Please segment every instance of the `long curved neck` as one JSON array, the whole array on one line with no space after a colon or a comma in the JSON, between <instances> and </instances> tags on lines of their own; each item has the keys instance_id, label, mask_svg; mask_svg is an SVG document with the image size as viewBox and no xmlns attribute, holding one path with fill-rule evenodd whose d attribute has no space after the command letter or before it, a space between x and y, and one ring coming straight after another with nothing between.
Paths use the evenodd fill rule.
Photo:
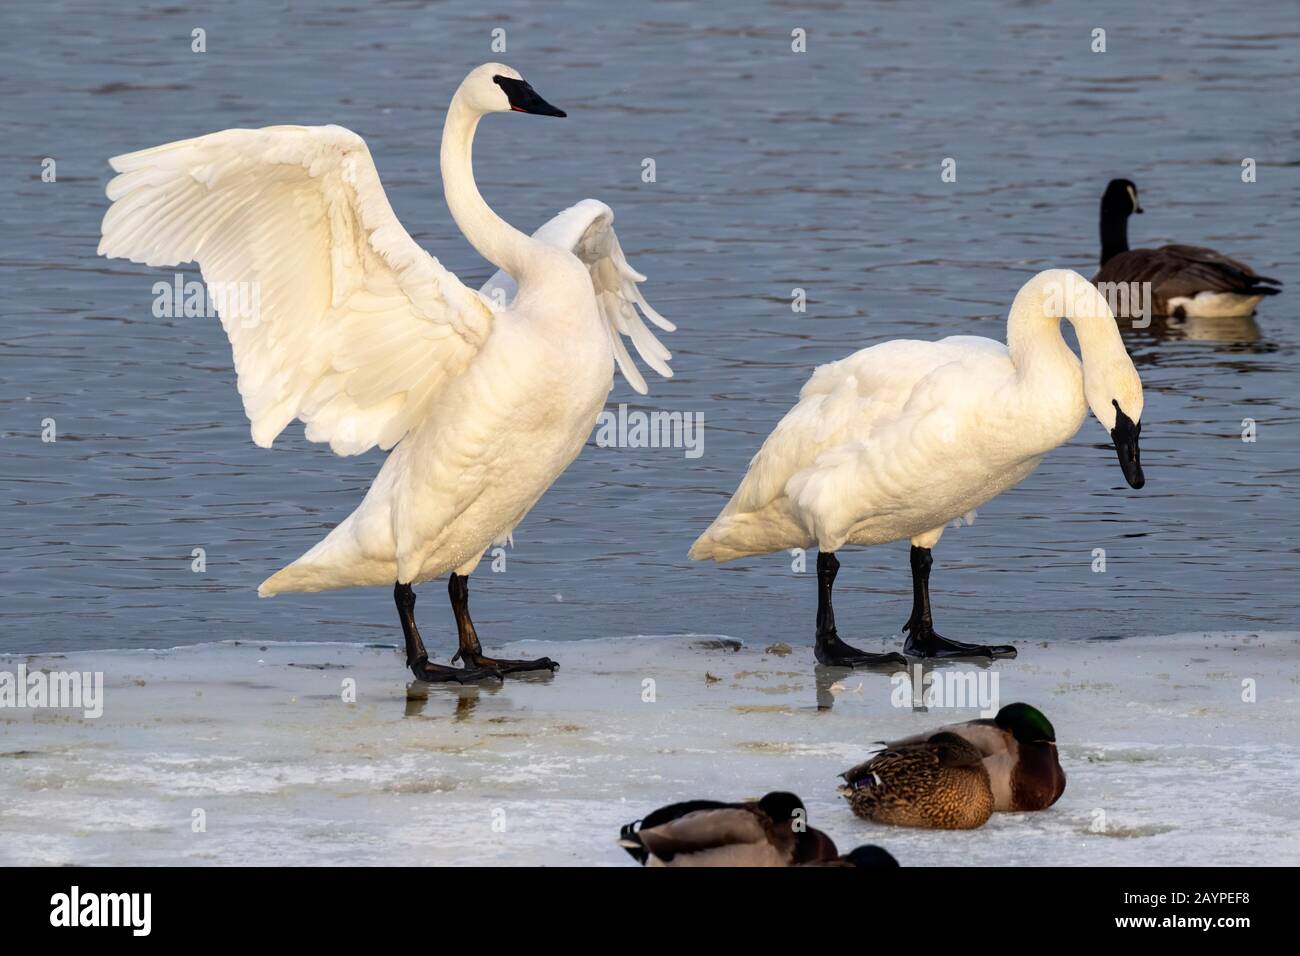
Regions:
<instances>
[{"instance_id":1,"label":"long curved neck","mask_svg":"<svg viewBox=\"0 0 1300 956\"><path fill-rule=\"evenodd\" d=\"M474 134L482 114L471 108L458 90L448 109L440 148L440 163L446 201L454 220L466 238L483 257L519 281L529 262L529 249L534 241L499 217L487 204L477 189L472 171L472 150Z\"/></svg>"},{"instance_id":2,"label":"long curved neck","mask_svg":"<svg viewBox=\"0 0 1300 956\"><path fill-rule=\"evenodd\" d=\"M1081 276L1068 270L1048 270L1031 279L1017 294L1009 314L1007 341L1012 360L1022 381L1031 381L1045 388L1060 387L1067 368L1071 379L1114 361L1128 362L1127 353L1109 305L1092 284ZM1060 318L1066 318L1074 327L1082 356L1082 368L1061 334Z\"/></svg>"},{"instance_id":3,"label":"long curved neck","mask_svg":"<svg viewBox=\"0 0 1300 956\"><path fill-rule=\"evenodd\" d=\"M1039 274L1024 285L1015 297L1008 316L1007 343L1012 362L1022 383L1032 386L1039 385L1050 388L1053 384L1068 382L1072 379L1081 382L1080 362L1066 343L1060 328L1060 321L1065 315L1064 310L1049 304L1049 296L1053 291L1051 281L1043 277L1048 274Z\"/></svg>"},{"instance_id":4,"label":"long curved neck","mask_svg":"<svg viewBox=\"0 0 1300 956\"><path fill-rule=\"evenodd\" d=\"M1109 209L1103 201L1101 210L1100 225L1101 251L1100 264L1104 265L1117 254L1128 251L1127 232L1127 224L1128 216L1124 213Z\"/></svg>"}]
</instances>

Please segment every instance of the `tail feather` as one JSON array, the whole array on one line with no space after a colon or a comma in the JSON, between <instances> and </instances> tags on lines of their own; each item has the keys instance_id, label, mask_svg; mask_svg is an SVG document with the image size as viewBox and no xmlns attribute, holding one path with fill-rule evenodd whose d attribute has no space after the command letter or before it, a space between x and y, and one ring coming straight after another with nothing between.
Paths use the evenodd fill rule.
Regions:
<instances>
[{"instance_id":1,"label":"tail feather","mask_svg":"<svg viewBox=\"0 0 1300 956\"><path fill-rule=\"evenodd\" d=\"M747 557L769 553L773 550L769 542L772 530L770 521L749 513L731 515L721 514L696 540L687 555L692 560L711 560L720 563Z\"/></svg>"},{"instance_id":2,"label":"tail feather","mask_svg":"<svg viewBox=\"0 0 1300 956\"><path fill-rule=\"evenodd\" d=\"M396 580L397 568L395 559L379 559L367 553L358 541L354 529L355 513L333 529L328 535L295 561L263 581L257 590L260 597L268 597L283 593L305 593L353 587L368 587L390 585Z\"/></svg>"}]
</instances>

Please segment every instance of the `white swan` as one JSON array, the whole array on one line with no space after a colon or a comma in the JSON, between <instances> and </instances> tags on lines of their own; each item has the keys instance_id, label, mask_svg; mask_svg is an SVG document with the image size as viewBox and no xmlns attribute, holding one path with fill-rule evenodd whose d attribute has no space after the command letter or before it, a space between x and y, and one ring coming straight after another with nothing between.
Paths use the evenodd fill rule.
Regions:
<instances>
[{"instance_id":1,"label":"white swan","mask_svg":"<svg viewBox=\"0 0 1300 956\"><path fill-rule=\"evenodd\" d=\"M931 553L946 525L1027 478L1046 453L1074 436L1090 407L1115 444L1126 480L1135 489L1144 485L1138 446L1143 399L1141 383L1106 301L1084 277L1065 269L1038 273L1017 294L1008 317L1007 345L983 337L957 336L934 342L899 340L879 344L817 369L800 393L800 399L764 442L730 501L690 550L690 558L723 561L785 549L819 547L816 658L824 664L892 664L906 661L898 654L872 655L852 648L837 637L830 594L838 564L834 552L847 544L872 545L910 538L914 601L905 652L918 656L1015 656L1014 647L973 645L947 640L933 631L928 590ZM1075 326L1083 365L1064 342L1059 326L1062 315Z\"/></svg>"},{"instance_id":2,"label":"white swan","mask_svg":"<svg viewBox=\"0 0 1300 956\"><path fill-rule=\"evenodd\" d=\"M647 386L620 339L628 335L646 363L667 378L669 353L646 327L636 309L665 331L674 329L642 299L613 229L611 209L589 199L557 215L530 238L503 221L486 205L473 180L471 152L475 129L484 114L513 111L563 117L509 67L491 62L473 70L458 88L447 111L440 152L445 197L456 224L476 250L501 270L480 293L466 287L406 234L386 198L365 141L337 126L227 130L114 158L99 253L154 265L198 261L210 291L232 302L246 284L255 287L256 316L219 304L254 442L266 448L295 417L306 423L306 436L346 455L395 446L360 506L321 542L260 586L259 595L393 584L410 666L425 681L476 680L516 670L555 668L552 660L506 661L484 657L468 611L467 578L491 543L502 542L581 450L611 389L614 364L642 394ZM415 624L413 585L447 573L464 668L431 664Z\"/></svg>"}]
</instances>

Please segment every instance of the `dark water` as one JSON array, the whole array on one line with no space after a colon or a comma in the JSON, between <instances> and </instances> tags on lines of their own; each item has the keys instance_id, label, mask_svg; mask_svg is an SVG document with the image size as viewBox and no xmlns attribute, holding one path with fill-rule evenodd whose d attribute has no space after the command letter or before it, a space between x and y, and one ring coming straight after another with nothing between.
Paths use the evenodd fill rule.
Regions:
<instances>
[{"instance_id":1,"label":"dark water","mask_svg":"<svg viewBox=\"0 0 1300 956\"><path fill-rule=\"evenodd\" d=\"M651 278L646 295L682 329L670 338L677 378L654 384L647 407L705 413L705 455L692 461L676 450L588 448L518 530L506 573L476 575L474 605L486 640L702 632L809 643L815 584L780 555L721 568L687 563L685 549L726 500L751 455L815 365L885 339L967 333L1003 337L1005 311L1022 280L1043 267L1095 267L1098 195L1113 175L1137 180L1148 214L1134 221L1135 241L1207 243L1289 283L1252 323L1154 328L1128 337L1148 390L1143 437L1148 487L1129 492L1096 423L938 547L934 585L940 629L960 639L1045 638L1296 626L1297 347L1300 282L1297 7L1288 0L1246 6L967 2L954 14L914 4L507 5L395 3L307 6L232 1L190 11L181 4L6 4L0 16L5 224L1 255L0 650L173 645L224 638L398 640L390 594L380 589L258 600L256 584L305 550L358 503L382 456L338 459L291 427L269 452L253 446L234 385L229 348L216 320L153 318L151 284L173 273L95 258L109 155L227 127L340 122L367 138L395 210L412 234L473 286L491 272L454 230L442 199L435 161L444 105L473 65L496 58L518 67L569 119L490 117L478 138L477 173L484 194L506 218L528 230L585 195L611 203L629 260ZM909 613L905 544L843 554L841 631L890 641ZM449 644L441 586L429 585L420 606L430 638ZM1092 28L1106 27L1108 53L1089 52ZM57 159L58 182L40 182L40 159ZM943 158L958 159L958 183L939 181ZM806 315L788 307L794 286L810 294ZM793 28L808 30L808 53L789 51ZM1241 158L1257 160L1258 182L1240 182ZM192 28L207 30L207 54L190 52ZM508 52L489 50L490 30L506 28ZM657 183L640 181L642 158L657 160ZM1258 422L1258 442L1239 440L1244 417ZM1108 573L1089 571L1097 547L1108 551ZM193 548L206 549L207 572L190 571ZM45 418L57 422L57 443L39 440ZM620 382L610 403L639 400Z\"/></svg>"}]
</instances>

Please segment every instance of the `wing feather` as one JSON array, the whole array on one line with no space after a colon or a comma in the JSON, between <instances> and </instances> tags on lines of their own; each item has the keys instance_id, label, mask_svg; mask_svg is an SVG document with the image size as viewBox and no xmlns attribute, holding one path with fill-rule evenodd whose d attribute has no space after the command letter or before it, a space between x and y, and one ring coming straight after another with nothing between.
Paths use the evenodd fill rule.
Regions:
<instances>
[{"instance_id":1,"label":"wing feather","mask_svg":"<svg viewBox=\"0 0 1300 956\"><path fill-rule=\"evenodd\" d=\"M1257 274L1248 265L1208 248L1172 244L1155 249L1136 249L1116 254L1094 275L1093 282L1150 282L1161 308L1169 299L1195 296L1202 292L1226 293L1240 295L1277 295L1279 280Z\"/></svg>"},{"instance_id":2,"label":"wing feather","mask_svg":"<svg viewBox=\"0 0 1300 956\"><path fill-rule=\"evenodd\" d=\"M492 309L413 240L394 215L363 138L341 127L281 127L232 129L115 157L109 161L118 174L105 190L112 204L104 216L99 254L159 267L196 261L231 343L239 389L255 443L265 447L296 417L304 422L308 439L328 443L338 454L358 454L372 447L391 448L424 416L441 388L466 368L492 330Z\"/></svg>"},{"instance_id":3,"label":"wing feather","mask_svg":"<svg viewBox=\"0 0 1300 956\"><path fill-rule=\"evenodd\" d=\"M642 828L639 832L640 843L653 855L663 860L671 860L676 854L697 853L726 846L763 843L769 835L758 815L750 809L730 807L717 809L700 809L650 828Z\"/></svg>"},{"instance_id":4,"label":"wing feather","mask_svg":"<svg viewBox=\"0 0 1300 956\"><path fill-rule=\"evenodd\" d=\"M559 213L534 233L534 238L573 253L588 267L597 304L608 331L616 363L625 380L640 394L647 394L648 386L622 339L630 339L639 357L663 378L671 378L673 373L668 363L673 356L646 325L645 318L662 331L673 332L677 328L648 304L637 286L647 278L629 265L613 228L614 214L608 206L594 199L587 199ZM518 291L514 281L505 271L498 271L480 290L487 299L495 298L504 306Z\"/></svg>"}]
</instances>

